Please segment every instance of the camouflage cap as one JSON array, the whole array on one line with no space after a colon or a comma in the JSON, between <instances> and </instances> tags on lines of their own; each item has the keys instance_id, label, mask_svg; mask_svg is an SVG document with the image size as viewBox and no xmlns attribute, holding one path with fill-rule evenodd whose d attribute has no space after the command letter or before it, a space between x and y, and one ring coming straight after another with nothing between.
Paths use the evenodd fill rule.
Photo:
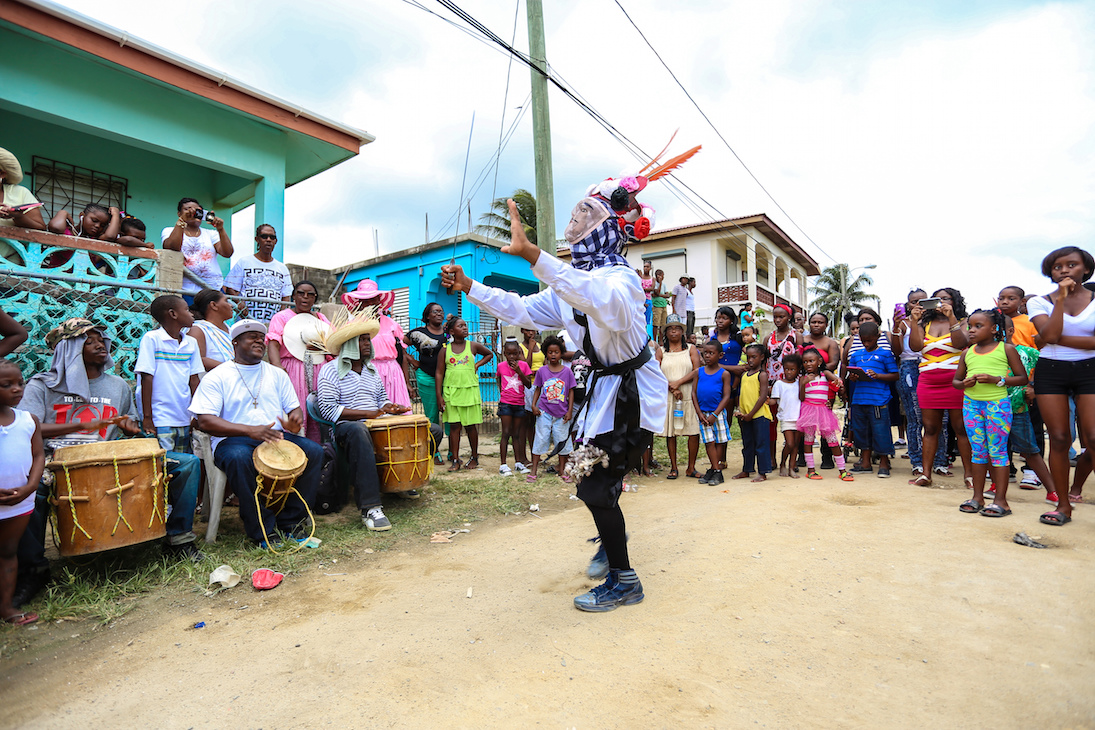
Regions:
<instances>
[{"instance_id":1,"label":"camouflage cap","mask_svg":"<svg viewBox=\"0 0 1095 730\"><path fill-rule=\"evenodd\" d=\"M92 330L98 330L102 331L102 327L85 318L72 318L65 321L60 325L49 331L45 338L47 344L51 350L56 349L57 344L63 340L82 336Z\"/></svg>"}]
</instances>

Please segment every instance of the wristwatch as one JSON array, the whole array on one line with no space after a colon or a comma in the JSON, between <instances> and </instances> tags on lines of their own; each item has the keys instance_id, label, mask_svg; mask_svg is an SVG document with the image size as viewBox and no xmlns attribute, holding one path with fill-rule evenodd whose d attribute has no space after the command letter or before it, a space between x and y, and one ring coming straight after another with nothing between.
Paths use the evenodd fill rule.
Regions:
<instances>
[{"instance_id":1,"label":"wristwatch","mask_svg":"<svg viewBox=\"0 0 1095 730\"><path fill-rule=\"evenodd\" d=\"M997 383L998 388L999 387L1006 387L1005 377L1003 376L1002 375Z\"/></svg>"}]
</instances>

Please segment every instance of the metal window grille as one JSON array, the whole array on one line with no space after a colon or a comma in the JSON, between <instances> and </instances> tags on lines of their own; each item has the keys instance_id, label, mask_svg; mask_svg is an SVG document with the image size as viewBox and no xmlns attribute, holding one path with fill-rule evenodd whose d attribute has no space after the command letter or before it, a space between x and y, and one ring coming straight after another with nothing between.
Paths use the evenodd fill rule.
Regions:
<instances>
[{"instance_id":1,"label":"metal window grille","mask_svg":"<svg viewBox=\"0 0 1095 730\"><path fill-rule=\"evenodd\" d=\"M36 197L45 206L47 220L62 210L68 210L75 218L90 202L109 207L114 206L124 210L128 199L128 180L114 175L40 157L34 156L32 161L33 191Z\"/></svg>"}]
</instances>

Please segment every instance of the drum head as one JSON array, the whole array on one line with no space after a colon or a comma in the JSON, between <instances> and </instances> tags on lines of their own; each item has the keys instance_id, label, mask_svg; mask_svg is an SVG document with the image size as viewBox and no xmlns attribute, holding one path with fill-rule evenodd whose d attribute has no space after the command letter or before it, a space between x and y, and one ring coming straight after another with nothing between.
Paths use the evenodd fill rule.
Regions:
<instances>
[{"instance_id":1,"label":"drum head","mask_svg":"<svg viewBox=\"0 0 1095 730\"><path fill-rule=\"evenodd\" d=\"M283 439L276 442L264 442L255 449L253 460L258 471L269 476L278 476L295 474L301 472L306 465L307 457L301 448L287 439Z\"/></svg>"},{"instance_id":2,"label":"drum head","mask_svg":"<svg viewBox=\"0 0 1095 730\"><path fill-rule=\"evenodd\" d=\"M123 439L62 447L55 449L53 463L70 465L97 463L109 463L113 461L136 460L149 457L160 456L165 453L155 438L140 438L138 439Z\"/></svg>"}]
</instances>

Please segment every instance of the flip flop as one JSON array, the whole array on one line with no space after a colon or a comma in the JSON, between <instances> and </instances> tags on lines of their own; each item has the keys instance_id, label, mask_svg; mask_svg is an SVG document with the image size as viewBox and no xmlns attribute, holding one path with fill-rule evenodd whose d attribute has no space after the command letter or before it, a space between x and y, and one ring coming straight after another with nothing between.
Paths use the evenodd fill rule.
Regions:
<instances>
[{"instance_id":1,"label":"flip flop","mask_svg":"<svg viewBox=\"0 0 1095 730\"><path fill-rule=\"evenodd\" d=\"M1012 510L1004 508L997 504L993 504L984 508L981 512L982 516L998 518L1008 516L1012 514Z\"/></svg>"},{"instance_id":2,"label":"flip flop","mask_svg":"<svg viewBox=\"0 0 1095 730\"><path fill-rule=\"evenodd\" d=\"M686 472L684 476L688 478L694 478L698 479L702 476L699 472L695 471L691 471L693 472Z\"/></svg>"},{"instance_id":3,"label":"flip flop","mask_svg":"<svg viewBox=\"0 0 1095 730\"><path fill-rule=\"evenodd\" d=\"M473 457L466 462L463 466L463 469L468 470L472 470L479 469L479 463L477 457Z\"/></svg>"},{"instance_id":4,"label":"flip flop","mask_svg":"<svg viewBox=\"0 0 1095 730\"><path fill-rule=\"evenodd\" d=\"M17 626L22 626L31 624L37 621L39 618L38 614L24 612L2 619L5 623Z\"/></svg>"},{"instance_id":5,"label":"flip flop","mask_svg":"<svg viewBox=\"0 0 1095 730\"><path fill-rule=\"evenodd\" d=\"M971 514L981 512L986 508L982 505L971 499L964 502L958 507L961 512Z\"/></svg>"},{"instance_id":6,"label":"flip flop","mask_svg":"<svg viewBox=\"0 0 1095 730\"><path fill-rule=\"evenodd\" d=\"M667 474L666 478L669 479L673 480L678 479L678 472L675 468Z\"/></svg>"},{"instance_id":7,"label":"flip flop","mask_svg":"<svg viewBox=\"0 0 1095 730\"><path fill-rule=\"evenodd\" d=\"M1083 503L1083 498L1082 494L1075 495L1070 493L1068 498L1071 504L1079 504Z\"/></svg>"},{"instance_id":8,"label":"flip flop","mask_svg":"<svg viewBox=\"0 0 1095 730\"><path fill-rule=\"evenodd\" d=\"M538 475L529 474L526 478L526 483L530 484L534 483L539 479Z\"/></svg>"},{"instance_id":9,"label":"flip flop","mask_svg":"<svg viewBox=\"0 0 1095 730\"><path fill-rule=\"evenodd\" d=\"M932 487L932 481L926 474L921 474L914 479L909 481L909 484L914 485L920 487Z\"/></svg>"},{"instance_id":10,"label":"flip flop","mask_svg":"<svg viewBox=\"0 0 1095 730\"><path fill-rule=\"evenodd\" d=\"M1039 521L1044 524L1052 526L1063 526L1072 520L1071 516L1063 514L1062 512L1054 510L1043 514L1040 516Z\"/></svg>"}]
</instances>

